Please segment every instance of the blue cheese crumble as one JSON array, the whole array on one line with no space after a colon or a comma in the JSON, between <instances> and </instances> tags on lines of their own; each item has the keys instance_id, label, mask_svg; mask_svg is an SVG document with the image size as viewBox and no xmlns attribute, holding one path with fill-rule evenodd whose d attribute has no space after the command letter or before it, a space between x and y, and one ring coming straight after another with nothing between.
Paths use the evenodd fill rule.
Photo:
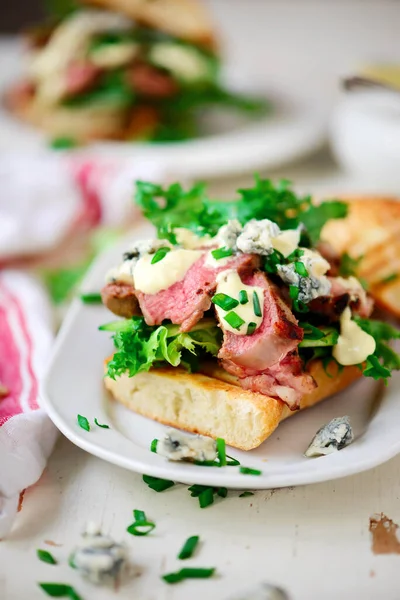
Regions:
<instances>
[{"instance_id":1,"label":"blue cheese crumble","mask_svg":"<svg viewBox=\"0 0 400 600\"><path fill-rule=\"evenodd\" d=\"M98 585L116 582L123 568L126 564L126 550L124 546L115 542L110 536L102 535L100 527L96 524L91 522L87 525L86 530L82 536L82 542L74 551L71 556L71 562L81 576Z\"/></svg>"},{"instance_id":2,"label":"blue cheese crumble","mask_svg":"<svg viewBox=\"0 0 400 600\"><path fill-rule=\"evenodd\" d=\"M217 241L221 246L245 253L266 256L270 255L274 250L278 250L285 257L292 253L298 246L301 232L300 229L281 231L278 225L269 219L258 220L252 219L242 227L239 221L235 220L231 220L225 225L220 228L217 237Z\"/></svg>"},{"instance_id":3,"label":"blue cheese crumble","mask_svg":"<svg viewBox=\"0 0 400 600\"><path fill-rule=\"evenodd\" d=\"M298 299L306 304L318 297L322 296L329 295L331 288L331 284L325 274L330 269L330 264L317 252L307 249L302 249L302 255L299 260L307 270L308 276L302 276L296 272L296 267L294 262L286 265L277 265L277 272L284 283L298 287L299 291Z\"/></svg>"},{"instance_id":4,"label":"blue cheese crumble","mask_svg":"<svg viewBox=\"0 0 400 600\"><path fill-rule=\"evenodd\" d=\"M353 441L354 437L353 431L348 416L342 416L344 417L333 418L330 422L319 429L305 453L305 457L315 457L323 455L327 455L342 449Z\"/></svg>"},{"instance_id":5,"label":"blue cheese crumble","mask_svg":"<svg viewBox=\"0 0 400 600\"><path fill-rule=\"evenodd\" d=\"M211 438L205 436L188 434L174 429L169 429L166 433L165 437L158 442L157 449L157 453L172 461L189 460L202 462L215 460L217 456L216 442Z\"/></svg>"}]
</instances>

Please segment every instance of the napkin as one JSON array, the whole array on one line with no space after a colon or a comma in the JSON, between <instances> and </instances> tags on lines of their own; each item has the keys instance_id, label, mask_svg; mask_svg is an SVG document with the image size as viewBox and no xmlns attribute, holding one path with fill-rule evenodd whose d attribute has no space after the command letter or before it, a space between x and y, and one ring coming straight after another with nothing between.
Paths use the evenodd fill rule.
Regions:
<instances>
[{"instance_id":1,"label":"napkin","mask_svg":"<svg viewBox=\"0 0 400 600\"><path fill-rule=\"evenodd\" d=\"M39 479L54 446L57 434L54 426L40 406L40 384L51 350L54 334L53 308L45 288L37 275L33 274L31 267L52 258L56 254L67 257L74 238L87 235L98 226L121 226L135 218L132 205L133 182L137 179L160 181L163 175L156 164L146 161L116 160L104 157L90 158L64 154L40 153L36 155L14 155L0 156L0 315L0 540L10 531L24 490Z\"/></svg>"}]
</instances>

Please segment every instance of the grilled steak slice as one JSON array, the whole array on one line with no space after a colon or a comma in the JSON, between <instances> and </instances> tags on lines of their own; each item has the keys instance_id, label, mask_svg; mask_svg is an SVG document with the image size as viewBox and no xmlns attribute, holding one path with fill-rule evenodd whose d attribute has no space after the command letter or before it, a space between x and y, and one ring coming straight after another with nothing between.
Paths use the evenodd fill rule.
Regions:
<instances>
[{"instance_id":1,"label":"grilled steak slice","mask_svg":"<svg viewBox=\"0 0 400 600\"><path fill-rule=\"evenodd\" d=\"M235 364L230 361L222 361L222 367L228 372L238 377L238 383L245 389L264 394L268 396L275 397L285 402L291 410L296 410L300 408L300 400L302 396L312 391L316 385L313 379L308 373L304 372L303 364L298 354L297 350L290 352L278 363L263 371L258 372L253 369L246 369Z\"/></svg>"},{"instance_id":2,"label":"grilled steak slice","mask_svg":"<svg viewBox=\"0 0 400 600\"><path fill-rule=\"evenodd\" d=\"M240 366L258 371L262 371L281 361L289 352L295 349L303 338L303 330L298 326L296 318L281 297L278 288L268 280L264 273L258 271L251 273L244 273L241 277L243 283L253 286L258 286L264 288L264 302L263 321L260 327L251 335L236 335L228 331L224 332L224 341L218 355L220 359L228 360Z\"/></svg>"},{"instance_id":3,"label":"grilled steak slice","mask_svg":"<svg viewBox=\"0 0 400 600\"><path fill-rule=\"evenodd\" d=\"M329 280L331 284L331 291L329 296L321 296L311 301L309 305L311 311L319 314L325 317L330 321L338 321L343 311L347 306L351 307L353 313L365 318L369 317L373 309L373 300L369 298L359 282L353 277L346 279L339 277L330 277Z\"/></svg>"},{"instance_id":4,"label":"grilled steak slice","mask_svg":"<svg viewBox=\"0 0 400 600\"><path fill-rule=\"evenodd\" d=\"M178 91L178 85L169 74L151 65L141 63L135 65L128 71L127 76L129 84L131 85L134 91L141 95L153 98L160 99L168 98L175 95Z\"/></svg>"},{"instance_id":5,"label":"grilled steak slice","mask_svg":"<svg viewBox=\"0 0 400 600\"><path fill-rule=\"evenodd\" d=\"M131 284L123 282L107 283L101 291L102 301L105 306L112 312L118 316L126 318L130 318L137 315L141 315L141 312L134 288Z\"/></svg>"},{"instance_id":6,"label":"grilled steak slice","mask_svg":"<svg viewBox=\"0 0 400 600\"><path fill-rule=\"evenodd\" d=\"M172 323L181 325L181 332L189 331L201 319L203 315L211 306L211 298L216 288L216 278L219 272L229 268L235 269L240 273L250 273L259 265L259 258L254 255L243 254L232 258L229 262L218 268L206 265L206 255L204 255L190 267L183 280L175 283L167 289L151 295L136 291L140 307L148 325L159 325L166 319L170 319Z\"/></svg>"}]
</instances>

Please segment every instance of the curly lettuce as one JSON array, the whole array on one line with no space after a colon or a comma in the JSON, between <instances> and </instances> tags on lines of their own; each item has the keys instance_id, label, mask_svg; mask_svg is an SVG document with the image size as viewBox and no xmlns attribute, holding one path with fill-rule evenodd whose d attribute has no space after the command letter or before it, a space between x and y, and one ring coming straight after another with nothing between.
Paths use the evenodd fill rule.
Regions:
<instances>
[{"instance_id":1,"label":"curly lettuce","mask_svg":"<svg viewBox=\"0 0 400 600\"><path fill-rule=\"evenodd\" d=\"M300 196L292 190L290 182L283 180L275 184L270 180L256 176L254 187L238 190L239 199L230 201L217 201L209 198L204 184L198 183L187 191L177 182L165 188L159 185L142 181L136 183L135 200L146 218L150 220L156 228L160 238L168 239L175 244L174 228L185 227L199 234L215 235L220 227L231 219L238 219L242 225L252 219L269 219L277 223L281 229L292 229L302 224L305 229L302 241L303 245L315 245L318 241L322 228L327 221L334 218L344 218L348 212L346 203L336 200L325 202L317 206L313 205L311 196Z\"/></svg>"},{"instance_id":2,"label":"curly lettuce","mask_svg":"<svg viewBox=\"0 0 400 600\"><path fill-rule=\"evenodd\" d=\"M107 374L112 380L126 372L130 378L141 372L146 372L155 367L167 364L175 367L181 366L190 371L197 370L199 360L207 354L216 356L222 342L222 335L214 320L205 320L200 322L188 333L179 332L179 326L170 324L152 327L147 325L142 317L134 317L127 320L117 321L101 326L100 330L113 332L113 338L116 351L112 359L107 365Z\"/></svg>"}]
</instances>

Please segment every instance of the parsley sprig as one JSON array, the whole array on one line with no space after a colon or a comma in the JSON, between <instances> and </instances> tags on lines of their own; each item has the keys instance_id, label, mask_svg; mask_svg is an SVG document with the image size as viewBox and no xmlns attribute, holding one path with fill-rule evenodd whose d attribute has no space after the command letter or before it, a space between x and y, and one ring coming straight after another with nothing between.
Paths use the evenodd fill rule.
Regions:
<instances>
[{"instance_id":1,"label":"parsley sprig","mask_svg":"<svg viewBox=\"0 0 400 600\"><path fill-rule=\"evenodd\" d=\"M400 357L388 343L393 340L400 339L400 331L396 329L389 323L375 320L363 319L356 317L355 320L361 328L375 339L376 345L375 352L367 358L363 371L364 376L371 377L376 380L382 379L386 385L387 381L391 374L391 370L400 370Z\"/></svg>"}]
</instances>

